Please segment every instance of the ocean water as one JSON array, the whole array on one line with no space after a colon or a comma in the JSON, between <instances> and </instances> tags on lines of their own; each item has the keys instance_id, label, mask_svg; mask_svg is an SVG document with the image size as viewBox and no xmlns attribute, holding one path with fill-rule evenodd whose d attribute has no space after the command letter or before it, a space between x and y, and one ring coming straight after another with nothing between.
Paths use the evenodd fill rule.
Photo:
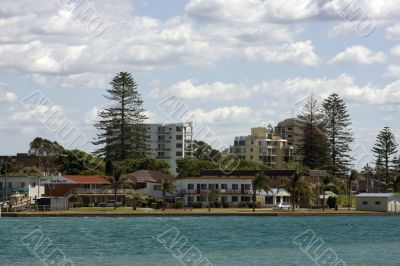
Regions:
<instances>
[{"instance_id":1,"label":"ocean water","mask_svg":"<svg viewBox=\"0 0 400 266\"><path fill-rule=\"evenodd\" d=\"M400 216L390 216L385 217L365 216L359 217L349 216L336 217L170 217L166 218L144 217L125 217L121 218L107 217L75 218L0 218L0 265L154 265L339 265L400 265Z\"/></svg>"}]
</instances>

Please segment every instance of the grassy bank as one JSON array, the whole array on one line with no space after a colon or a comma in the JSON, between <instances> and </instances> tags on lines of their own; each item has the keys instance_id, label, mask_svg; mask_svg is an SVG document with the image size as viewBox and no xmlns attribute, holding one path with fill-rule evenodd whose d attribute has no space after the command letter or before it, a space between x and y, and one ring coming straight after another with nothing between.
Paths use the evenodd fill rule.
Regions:
<instances>
[{"instance_id":1,"label":"grassy bank","mask_svg":"<svg viewBox=\"0 0 400 266\"><path fill-rule=\"evenodd\" d=\"M270 209L257 209L254 213L252 209L244 208L240 208L216 209L212 208L210 212L206 208L198 209L168 209L163 212L162 210L142 209L133 210L130 208L119 208L115 210L112 208L92 207L88 208L85 207L81 208L76 208L65 211L41 212L30 212L2 213L2 217L46 217L69 216L315 216L356 215L392 215L388 213L359 211L351 210L324 210L326 211L318 210L296 210L295 212L289 211L274 211Z\"/></svg>"}]
</instances>

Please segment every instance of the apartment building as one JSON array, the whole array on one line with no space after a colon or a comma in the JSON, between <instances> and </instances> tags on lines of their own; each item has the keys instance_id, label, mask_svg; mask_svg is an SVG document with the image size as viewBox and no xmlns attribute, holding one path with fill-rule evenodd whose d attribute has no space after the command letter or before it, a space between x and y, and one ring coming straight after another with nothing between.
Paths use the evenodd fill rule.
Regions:
<instances>
[{"instance_id":1,"label":"apartment building","mask_svg":"<svg viewBox=\"0 0 400 266\"><path fill-rule=\"evenodd\" d=\"M257 160L270 166L274 169L281 169L286 168L287 163L291 162L293 158L293 146L288 144L288 141L273 133L272 130L264 127L251 128L251 134L247 136L243 136L235 137L234 144L231 148L231 152L237 155L240 159Z\"/></svg>"},{"instance_id":2,"label":"apartment building","mask_svg":"<svg viewBox=\"0 0 400 266\"><path fill-rule=\"evenodd\" d=\"M304 137L304 132L307 122L304 120L297 118L289 118L278 123L273 132L282 139L287 140L287 144L290 146L293 146L293 158L297 161L301 161L301 157L302 157L299 153L299 148L302 146Z\"/></svg>"},{"instance_id":3,"label":"apartment building","mask_svg":"<svg viewBox=\"0 0 400 266\"><path fill-rule=\"evenodd\" d=\"M148 149L147 156L166 161L171 167L171 172L173 175L177 175L178 169L177 170L176 160L182 158L193 156L192 144L193 138L193 126L191 121L186 123L155 124L145 124L146 129L147 147Z\"/></svg>"}]
</instances>

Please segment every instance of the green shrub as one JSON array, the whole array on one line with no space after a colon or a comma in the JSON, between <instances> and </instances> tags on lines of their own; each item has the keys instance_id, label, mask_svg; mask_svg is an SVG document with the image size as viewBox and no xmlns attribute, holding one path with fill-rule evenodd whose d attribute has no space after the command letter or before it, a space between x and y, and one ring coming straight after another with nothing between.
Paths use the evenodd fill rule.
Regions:
<instances>
[{"instance_id":1,"label":"green shrub","mask_svg":"<svg viewBox=\"0 0 400 266\"><path fill-rule=\"evenodd\" d=\"M238 207L243 208L244 208L248 207L248 203L246 202L241 201L238 206Z\"/></svg>"},{"instance_id":2,"label":"green shrub","mask_svg":"<svg viewBox=\"0 0 400 266\"><path fill-rule=\"evenodd\" d=\"M201 202L194 202L193 204L192 202L192 207L195 208L202 208L203 207L203 203Z\"/></svg>"},{"instance_id":3,"label":"green shrub","mask_svg":"<svg viewBox=\"0 0 400 266\"><path fill-rule=\"evenodd\" d=\"M84 207L84 204L81 202L73 202L72 205L73 208L77 208Z\"/></svg>"},{"instance_id":4,"label":"green shrub","mask_svg":"<svg viewBox=\"0 0 400 266\"><path fill-rule=\"evenodd\" d=\"M182 203L184 202L179 201L177 202L175 202L174 207L176 209L182 209L184 204Z\"/></svg>"},{"instance_id":5,"label":"green shrub","mask_svg":"<svg viewBox=\"0 0 400 266\"><path fill-rule=\"evenodd\" d=\"M230 207L230 203L228 202L223 202L222 205L223 208L229 208Z\"/></svg>"}]
</instances>

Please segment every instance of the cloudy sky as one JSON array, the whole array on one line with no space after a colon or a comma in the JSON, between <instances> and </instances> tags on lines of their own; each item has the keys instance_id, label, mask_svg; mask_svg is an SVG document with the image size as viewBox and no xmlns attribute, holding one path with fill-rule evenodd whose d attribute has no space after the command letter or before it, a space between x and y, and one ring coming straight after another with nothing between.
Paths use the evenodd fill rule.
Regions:
<instances>
[{"instance_id":1,"label":"cloudy sky","mask_svg":"<svg viewBox=\"0 0 400 266\"><path fill-rule=\"evenodd\" d=\"M96 0L55 0L43 1L27 0L1 0L0 7L0 154L10 154L27 151L29 142L37 135L62 142L66 142L55 128L48 125L45 114L57 112L60 119L69 122L90 140L96 134L92 124L98 110L106 103L102 96L112 76L121 71L131 71L138 84L151 122L173 122L181 118L160 108L160 104L171 96L187 109L185 114L217 139L218 146L231 144L235 135L247 135L251 127L277 122L298 113L305 98L312 94L321 99L336 91L347 102L353 123L355 142L353 156L368 162L369 151L377 133L384 126L391 126L399 138L400 68L400 22L400 0L361 0L357 1L339 0L167 0L120 0L116 1ZM36 109L25 103L35 91L47 101L36 102Z\"/></svg>"}]
</instances>

